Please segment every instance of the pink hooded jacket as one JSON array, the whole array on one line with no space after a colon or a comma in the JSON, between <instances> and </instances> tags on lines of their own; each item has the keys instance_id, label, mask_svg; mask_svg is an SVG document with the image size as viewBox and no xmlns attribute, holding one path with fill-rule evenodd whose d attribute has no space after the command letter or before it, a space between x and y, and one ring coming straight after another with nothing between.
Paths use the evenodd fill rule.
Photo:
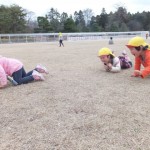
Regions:
<instances>
[{"instance_id":1,"label":"pink hooded jacket","mask_svg":"<svg viewBox=\"0 0 150 150\"><path fill-rule=\"evenodd\" d=\"M3 86L7 85L7 75L12 76L12 74L22 68L23 66L22 62L19 61L19 60L11 58L7 58L2 56L0 56L0 85Z\"/></svg>"}]
</instances>

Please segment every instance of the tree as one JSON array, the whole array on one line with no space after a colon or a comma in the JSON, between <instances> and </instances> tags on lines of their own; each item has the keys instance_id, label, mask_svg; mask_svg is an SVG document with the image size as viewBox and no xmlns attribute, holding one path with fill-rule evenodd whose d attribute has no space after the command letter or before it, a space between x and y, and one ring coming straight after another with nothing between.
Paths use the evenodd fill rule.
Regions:
<instances>
[{"instance_id":1,"label":"tree","mask_svg":"<svg viewBox=\"0 0 150 150\"><path fill-rule=\"evenodd\" d=\"M68 14L64 12L60 15L60 24L59 31L62 31L60 32L64 31L64 24L67 20L68 18Z\"/></svg>"},{"instance_id":2,"label":"tree","mask_svg":"<svg viewBox=\"0 0 150 150\"><path fill-rule=\"evenodd\" d=\"M6 7L3 5L1 5L0 10L0 19L1 17L0 26L0 32L3 33L20 33L25 32L26 26L26 21L25 16L26 18L26 14L25 10L17 5L11 5L10 7Z\"/></svg>"},{"instance_id":3,"label":"tree","mask_svg":"<svg viewBox=\"0 0 150 150\"><path fill-rule=\"evenodd\" d=\"M142 27L141 23L136 21L137 20L130 20L128 24L128 26L131 32L132 31L139 31L143 30Z\"/></svg>"},{"instance_id":4,"label":"tree","mask_svg":"<svg viewBox=\"0 0 150 150\"><path fill-rule=\"evenodd\" d=\"M45 33L49 32L51 29L52 31L52 29L48 20L48 19L47 15L46 17L38 17L37 20L39 28L36 28L36 32L40 32L43 33L41 32Z\"/></svg>"},{"instance_id":5,"label":"tree","mask_svg":"<svg viewBox=\"0 0 150 150\"><path fill-rule=\"evenodd\" d=\"M11 22L10 27L10 31L13 33L20 33L25 32L26 24L26 20L25 18L27 14L26 14L24 9L17 5L12 5L9 10L10 20Z\"/></svg>"},{"instance_id":6,"label":"tree","mask_svg":"<svg viewBox=\"0 0 150 150\"><path fill-rule=\"evenodd\" d=\"M76 32L77 30L77 29L74 21L71 17L67 19L64 23L64 32Z\"/></svg>"},{"instance_id":7,"label":"tree","mask_svg":"<svg viewBox=\"0 0 150 150\"><path fill-rule=\"evenodd\" d=\"M0 8L0 33L9 33L9 24L11 24L10 16L9 15L9 11L8 7L7 7L3 5L1 5Z\"/></svg>"},{"instance_id":8,"label":"tree","mask_svg":"<svg viewBox=\"0 0 150 150\"><path fill-rule=\"evenodd\" d=\"M128 31L127 22L128 24L128 16L126 8L122 7L124 6L120 6L116 9L118 10L114 13L114 16L112 22L115 22L118 27L118 29L116 30L121 31Z\"/></svg>"},{"instance_id":9,"label":"tree","mask_svg":"<svg viewBox=\"0 0 150 150\"><path fill-rule=\"evenodd\" d=\"M39 15L36 19L33 12L26 10L21 7L17 5L12 5L8 7L9 6L0 5L0 33L30 33L34 32L38 33L42 32L46 33L51 32L103 32L101 31L106 32L134 31L138 31L142 30L149 31L150 29L150 12L146 12L144 11L141 13L138 12L134 14L130 14L123 5L117 5L115 13L111 12L108 14L106 13L105 8L103 8L101 14L96 16L93 16L93 14L92 10L88 8L82 11L80 10L79 12L75 11L73 18L72 16L68 17L68 14L64 12L61 14L56 10L58 9L51 8L49 12L44 17Z\"/></svg>"},{"instance_id":10,"label":"tree","mask_svg":"<svg viewBox=\"0 0 150 150\"><path fill-rule=\"evenodd\" d=\"M102 30L100 26L98 25L96 17L92 16L90 23L90 31L93 32L100 32Z\"/></svg>"},{"instance_id":11,"label":"tree","mask_svg":"<svg viewBox=\"0 0 150 150\"><path fill-rule=\"evenodd\" d=\"M38 24L36 19L37 19L35 16L35 14L33 12L26 10L26 15L27 13L26 18L26 31L24 32L29 33L33 33L34 32L34 28L38 28Z\"/></svg>"},{"instance_id":12,"label":"tree","mask_svg":"<svg viewBox=\"0 0 150 150\"><path fill-rule=\"evenodd\" d=\"M87 27L90 23L91 19L93 15L93 13L91 9L85 9L83 12L85 23L85 24Z\"/></svg>"},{"instance_id":13,"label":"tree","mask_svg":"<svg viewBox=\"0 0 150 150\"><path fill-rule=\"evenodd\" d=\"M104 9L103 7L102 12L100 15L99 25L101 26L104 31L105 31L106 26L108 22L108 16L105 10L105 7Z\"/></svg>"},{"instance_id":14,"label":"tree","mask_svg":"<svg viewBox=\"0 0 150 150\"><path fill-rule=\"evenodd\" d=\"M109 27L109 31L112 32L119 32L119 29L118 22L112 22Z\"/></svg>"},{"instance_id":15,"label":"tree","mask_svg":"<svg viewBox=\"0 0 150 150\"><path fill-rule=\"evenodd\" d=\"M150 31L150 12L143 12L146 16L146 18L144 26L144 30L149 31Z\"/></svg>"},{"instance_id":16,"label":"tree","mask_svg":"<svg viewBox=\"0 0 150 150\"><path fill-rule=\"evenodd\" d=\"M79 13L75 11L74 15L75 23L79 32L82 32L85 27L85 22L83 13L80 9Z\"/></svg>"},{"instance_id":17,"label":"tree","mask_svg":"<svg viewBox=\"0 0 150 150\"><path fill-rule=\"evenodd\" d=\"M128 26L124 23L122 23L119 30L121 32L129 31L129 30Z\"/></svg>"},{"instance_id":18,"label":"tree","mask_svg":"<svg viewBox=\"0 0 150 150\"><path fill-rule=\"evenodd\" d=\"M57 9L52 8L51 8L49 13L48 11L48 15L47 15L51 26L54 33L55 32L59 32L60 26L60 14L57 10Z\"/></svg>"}]
</instances>

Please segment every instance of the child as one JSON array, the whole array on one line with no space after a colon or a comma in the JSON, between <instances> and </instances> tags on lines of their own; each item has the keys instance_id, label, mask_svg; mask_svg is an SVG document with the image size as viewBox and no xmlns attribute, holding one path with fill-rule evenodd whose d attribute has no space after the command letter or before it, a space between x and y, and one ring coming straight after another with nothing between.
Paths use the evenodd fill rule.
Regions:
<instances>
[{"instance_id":1,"label":"child","mask_svg":"<svg viewBox=\"0 0 150 150\"><path fill-rule=\"evenodd\" d=\"M127 45L126 45L129 49L131 53L131 54L135 56L135 60L134 71L132 75L134 77L139 77L144 78L148 76L149 74L150 76L150 47L145 41L142 37L137 37L139 36L135 37L130 40L129 41ZM145 66L144 67L143 71L142 69L141 71L141 65Z\"/></svg>"},{"instance_id":2,"label":"child","mask_svg":"<svg viewBox=\"0 0 150 150\"><path fill-rule=\"evenodd\" d=\"M48 72L46 68L41 65L37 65L35 69L27 73L25 71L23 64L19 60L11 58L8 58L0 56L0 88L2 88L6 86L7 84L7 79L13 83L14 85L18 85L27 83L31 82L35 80L35 81L44 80L44 78L42 74L39 73L44 73L48 74Z\"/></svg>"},{"instance_id":3,"label":"child","mask_svg":"<svg viewBox=\"0 0 150 150\"><path fill-rule=\"evenodd\" d=\"M126 69L131 67L131 65L130 64L128 59L127 61L125 56L123 56L115 57L115 56L109 48L103 47L105 48L100 49L98 55L98 56L103 63L104 63L104 67L106 71L111 72L120 72L122 68L123 69Z\"/></svg>"},{"instance_id":4,"label":"child","mask_svg":"<svg viewBox=\"0 0 150 150\"><path fill-rule=\"evenodd\" d=\"M59 32L59 47L61 47L61 44L64 48L63 40L63 37L61 32Z\"/></svg>"},{"instance_id":5,"label":"child","mask_svg":"<svg viewBox=\"0 0 150 150\"><path fill-rule=\"evenodd\" d=\"M147 32L146 35L146 39L148 39L149 34Z\"/></svg>"},{"instance_id":6,"label":"child","mask_svg":"<svg viewBox=\"0 0 150 150\"><path fill-rule=\"evenodd\" d=\"M112 44L114 44L113 39L113 37L110 37L109 41L109 45Z\"/></svg>"}]
</instances>

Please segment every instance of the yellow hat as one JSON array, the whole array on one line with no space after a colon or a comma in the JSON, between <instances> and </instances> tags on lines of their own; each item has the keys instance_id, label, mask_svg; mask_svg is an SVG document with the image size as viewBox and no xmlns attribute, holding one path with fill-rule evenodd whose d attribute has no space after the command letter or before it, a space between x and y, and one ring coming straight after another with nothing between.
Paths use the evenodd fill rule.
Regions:
<instances>
[{"instance_id":1,"label":"yellow hat","mask_svg":"<svg viewBox=\"0 0 150 150\"><path fill-rule=\"evenodd\" d=\"M115 56L109 48L103 47L105 48L101 48L98 53L98 56L109 55L111 55L115 57Z\"/></svg>"},{"instance_id":2,"label":"yellow hat","mask_svg":"<svg viewBox=\"0 0 150 150\"><path fill-rule=\"evenodd\" d=\"M144 46L148 45L144 40L142 37L137 36L133 38L127 43L129 44L125 45L129 48L132 47Z\"/></svg>"}]
</instances>

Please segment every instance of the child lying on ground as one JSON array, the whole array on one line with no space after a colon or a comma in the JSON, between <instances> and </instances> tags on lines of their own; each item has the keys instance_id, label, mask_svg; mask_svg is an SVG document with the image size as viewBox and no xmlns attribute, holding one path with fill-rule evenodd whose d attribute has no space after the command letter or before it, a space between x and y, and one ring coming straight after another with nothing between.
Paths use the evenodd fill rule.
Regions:
<instances>
[{"instance_id":1,"label":"child lying on ground","mask_svg":"<svg viewBox=\"0 0 150 150\"><path fill-rule=\"evenodd\" d=\"M132 63L127 55L125 51L124 51L122 56L116 57L109 48L103 47L105 48L101 48L98 53L98 56L103 63L104 63L104 67L106 71L111 72L119 72L122 70L120 69L124 69L131 68L132 67Z\"/></svg>"},{"instance_id":2,"label":"child lying on ground","mask_svg":"<svg viewBox=\"0 0 150 150\"><path fill-rule=\"evenodd\" d=\"M137 37L139 36L135 37L130 40L129 41L127 45L126 45L129 49L131 53L131 54L135 56L135 60L134 71L132 75L132 77L139 77L144 78L150 75L150 45L147 43L145 41L142 37ZM144 68L144 69L141 70L141 67L143 64Z\"/></svg>"}]
</instances>

